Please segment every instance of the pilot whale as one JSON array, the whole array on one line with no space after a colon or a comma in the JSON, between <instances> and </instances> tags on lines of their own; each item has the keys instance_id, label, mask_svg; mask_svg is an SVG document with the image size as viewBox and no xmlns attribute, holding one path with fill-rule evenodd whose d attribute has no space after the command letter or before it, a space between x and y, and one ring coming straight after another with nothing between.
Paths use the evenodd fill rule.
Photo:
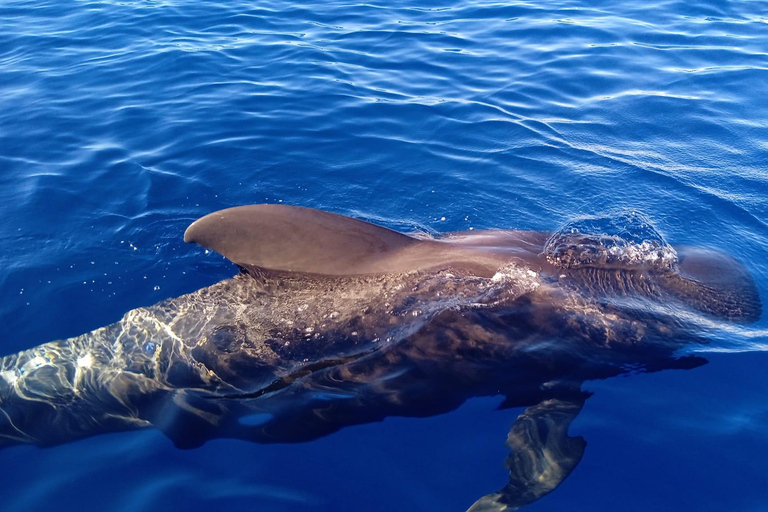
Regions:
<instances>
[{"instance_id":1,"label":"pilot whale","mask_svg":"<svg viewBox=\"0 0 768 512\"><path fill-rule=\"evenodd\" d=\"M697 367L706 360L684 352L686 347L707 345L709 325L754 323L763 311L757 290L747 268L729 256L714 250L669 245L643 216L633 213L574 221L552 233L495 230L454 233L436 237L406 235L350 217L288 205L251 205L211 213L190 225L183 238L220 253L240 268L236 276L189 294L129 311L119 322L67 340L50 342L0 359L0 446L27 443L48 446L102 433L145 428L159 428L180 448L194 448L213 438L228 437L264 443L286 443L312 440L351 425L379 421L390 416L424 417L453 410L472 396L504 396L502 407L526 407L507 433L509 483L471 504L470 511L517 510L553 490L574 470L587 443L567 430L589 396L582 383L628 372Z\"/></svg>"}]
</instances>

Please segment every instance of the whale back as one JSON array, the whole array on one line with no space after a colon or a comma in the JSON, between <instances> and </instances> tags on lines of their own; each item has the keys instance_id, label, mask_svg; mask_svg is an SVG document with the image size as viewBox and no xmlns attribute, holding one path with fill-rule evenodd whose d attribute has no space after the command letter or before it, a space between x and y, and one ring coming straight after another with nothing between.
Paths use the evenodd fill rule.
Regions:
<instances>
[{"instance_id":1,"label":"whale back","mask_svg":"<svg viewBox=\"0 0 768 512\"><path fill-rule=\"evenodd\" d=\"M451 268L476 276L492 277L499 267L511 261L528 262L539 259L545 236L532 232L508 231L490 231L441 239L416 238L360 220L308 208L273 204L236 207L212 213L194 222L185 232L184 241L201 245L221 254L247 271L284 271L333 276L412 272L426 269Z\"/></svg>"},{"instance_id":2,"label":"whale back","mask_svg":"<svg viewBox=\"0 0 768 512\"><path fill-rule=\"evenodd\" d=\"M460 268L469 275L493 277L500 267L512 262L548 275L550 284L564 286L579 294L598 300L630 296L663 304L673 301L713 318L742 323L752 323L761 317L762 305L752 276L743 264L718 251L685 247L672 248L647 220L636 215L611 218L608 226L577 221L566 225L553 234L519 231L490 231L454 234L440 239L419 239L360 220L308 208L274 204L236 207L212 213L194 222L185 232L184 239L216 251L246 270L271 270L336 276L415 271L438 267ZM634 224L640 226L638 233L626 229ZM592 223L602 220L588 219Z\"/></svg>"}]
</instances>

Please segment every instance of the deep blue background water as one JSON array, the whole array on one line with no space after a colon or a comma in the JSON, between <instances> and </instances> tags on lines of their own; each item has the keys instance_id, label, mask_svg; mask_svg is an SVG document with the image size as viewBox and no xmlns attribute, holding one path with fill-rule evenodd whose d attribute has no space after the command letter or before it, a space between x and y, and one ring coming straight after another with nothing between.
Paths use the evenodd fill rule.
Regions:
<instances>
[{"instance_id":1,"label":"deep blue background water","mask_svg":"<svg viewBox=\"0 0 768 512\"><path fill-rule=\"evenodd\" d=\"M671 243L716 247L743 260L756 277L764 303L768 298L768 2L615 1L500 2L398 0L379 3L326 2L209 2L196 0L121 2L4 0L0 6L0 316L4 328L0 351L8 353L112 323L129 309L197 289L235 273L219 256L183 244L181 234L192 220L214 210L235 205L276 201L336 211L404 230L448 231L490 227L550 230L577 216L633 208L647 213ZM381 424L350 428L310 444L271 447L220 439L194 451L178 451L158 432L138 432L98 437L51 449L16 447L0 451L0 493L3 511L101 511L200 510L320 511L461 510L506 482L504 439L518 411L494 411L497 400L474 400L452 414L426 419L389 418ZM768 321L714 337L712 347L742 352L707 354L711 364L695 370L640 375L587 384L595 393L571 429L590 443L583 461L561 488L526 510L657 511L768 511Z\"/></svg>"}]
</instances>

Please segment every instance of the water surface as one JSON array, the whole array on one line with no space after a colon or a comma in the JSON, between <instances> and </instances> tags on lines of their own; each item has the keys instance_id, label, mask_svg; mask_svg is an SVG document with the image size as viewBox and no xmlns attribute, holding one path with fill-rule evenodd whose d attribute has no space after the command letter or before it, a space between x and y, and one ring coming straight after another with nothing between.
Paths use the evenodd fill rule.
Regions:
<instances>
[{"instance_id":1,"label":"water surface","mask_svg":"<svg viewBox=\"0 0 768 512\"><path fill-rule=\"evenodd\" d=\"M120 2L6 0L0 8L0 264L4 354L114 323L125 311L209 285L236 272L220 256L184 245L180 237L189 222L210 211L239 204L280 202L320 208L373 221L403 231L441 232L492 227L549 230L580 216L630 210L644 211L671 243L711 247L728 252L748 265L768 303L768 4L759 1L549 2L392 1L383 3L166 1ZM4 511L73 510L145 511L166 509L271 510L461 510L506 482L504 438L518 411L495 411L496 400L474 400L450 415L424 419L390 418L380 424L353 427L310 444L268 447L220 439L194 451L178 451L157 431L109 435L46 450L22 446L0 451ZM584 460L563 486L528 510L768 511L768 373L766 319L751 328L715 333L711 348L742 352L706 354L711 364L692 371L672 371L589 383L595 392L572 429L590 442Z\"/></svg>"}]
</instances>

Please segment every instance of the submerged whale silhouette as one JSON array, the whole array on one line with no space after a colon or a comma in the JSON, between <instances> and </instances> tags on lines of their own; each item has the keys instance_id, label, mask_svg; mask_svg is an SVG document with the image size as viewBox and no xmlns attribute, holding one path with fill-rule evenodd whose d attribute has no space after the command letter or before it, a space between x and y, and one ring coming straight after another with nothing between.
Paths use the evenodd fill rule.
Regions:
<instances>
[{"instance_id":1,"label":"submerged whale silhouette","mask_svg":"<svg viewBox=\"0 0 768 512\"><path fill-rule=\"evenodd\" d=\"M678 356L680 349L707 343L707 326L714 322L747 323L757 320L762 310L755 284L744 266L728 256L712 250L669 246L643 217L635 214L573 222L554 233L518 231L478 231L421 239L333 213L282 205L254 205L219 211L192 223L183 237L222 254L242 269L237 276L192 293L128 312L119 322L67 340L49 343L0 359L0 445L23 443L50 445L101 433L152 427L161 429L178 447L191 448L221 436L267 443L308 441L354 424L378 421L393 415L422 417L450 411L471 397L503 395L503 407L526 407L507 436L509 483L502 489L479 499L469 510L517 510L551 491L567 477L583 456L585 440L567 435L568 428L590 394L580 388L585 381L610 377L630 371L696 367L706 361L695 355Z\"/></svg>"}]
</instances>

